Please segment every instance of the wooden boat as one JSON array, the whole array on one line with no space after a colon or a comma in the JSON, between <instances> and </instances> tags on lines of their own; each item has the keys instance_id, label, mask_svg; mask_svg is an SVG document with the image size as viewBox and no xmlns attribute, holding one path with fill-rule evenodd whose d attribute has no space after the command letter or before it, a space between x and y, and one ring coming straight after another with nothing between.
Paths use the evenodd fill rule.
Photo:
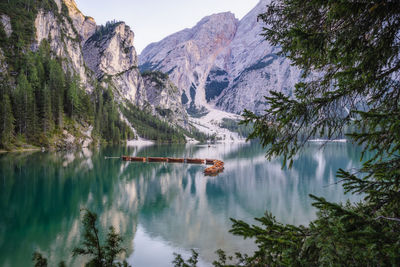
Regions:
<instances>
[{"instance_id":1,"label":"wooden boat","mask_svg":"<svg viewBox=\"0 0 400 267\"><path fill-rule=\"evenodd\" d=\"M130 157L130 161L139 162L146 162L146 158L144 157Z\"/></svg>"},{"instance_id":2,"label":"wooden boat","mask_svg":"<svg viewBox=\"0 0 400 267\"><path fill-rule=\"evenodd\" d=\"M168 158L168 162L173 163L183 163L185 162L184 158Z\"/></svg>"},{"instance_id":3,"label":"wooden boat","mask_svg":"<svg viewBox=\"0 0 400 267\"><path fill-rule=\"evenodd\" d=\"M125 161L130 161L130 157L128 156L122 156L122 160Z\"/></svg>"},{"instance_id":4,"label":"wooden boat","mask_svg":"<svg viewBox=\"0 0 400 267\"><path fill-rule=\"evenodd\" d=\"M148 162L168 162L168 158L158 157L148 157Z\"/></svg>"},{"instance_id":5,"label":"wooden boat","mask_svg":"<svg viewBox=\"0 0 400 267\"><path fill-rule=\"evenodd\" d=\"M204 170L204 174L208 176L215 176L219 174L221 172L223 172L224 168L224 162L219 160L212 160L213 166L209 167ZM206 160L206 163L210 164L211 160Z\"/></svg>"},{"instance_id":6,"label":"wooden boat","mask_svg":"<svg viewBox=\"0 0 400 267\"><path fill-rule=\"evenodd\" d=\"M195 164L204 164L204 159L192 159L188 158L187 160L186 158L186 163Z\"/></svg>"}]
</instances>

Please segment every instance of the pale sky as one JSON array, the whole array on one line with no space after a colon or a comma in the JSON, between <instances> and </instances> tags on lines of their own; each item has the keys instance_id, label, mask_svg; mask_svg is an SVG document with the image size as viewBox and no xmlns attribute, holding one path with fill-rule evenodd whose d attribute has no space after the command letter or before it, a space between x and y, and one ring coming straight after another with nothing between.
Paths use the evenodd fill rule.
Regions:
<instances>
[{"instance_id":1,"label":"pale sky","mask_svg":"<svg viewBox=\"0 0 400 267\"><path fill-rule=\"evenodd\" d=\"M150 43L159 41L165 37L171 34L184 29L192 27L204 17L213 14L222 12L231 11L239 20L256 6L259 0L110 0L75 0L79 9L87 16L93 17L98 25L114 19L118 21L125 21L135 33L135 48L139 54Z\"/></svg>"}]
</instances>

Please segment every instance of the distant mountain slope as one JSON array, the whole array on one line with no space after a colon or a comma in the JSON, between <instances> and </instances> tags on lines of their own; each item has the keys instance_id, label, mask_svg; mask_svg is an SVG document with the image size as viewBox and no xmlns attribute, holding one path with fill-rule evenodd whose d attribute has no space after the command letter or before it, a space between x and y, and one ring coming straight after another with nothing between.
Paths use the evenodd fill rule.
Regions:
<instances>
[{"instance_id":1,"label":"distant mountain slope","mask_svg":"<svg viewBox=\"0 0 400 267\"><path fill-rule=\"evenodd\" d=\"M294 85L300 79L300 71L296 68L291 66L289 60L277 55L279 48L271 46L261 35L263 24L257 20L257 16L264 11L270 0L261 0L256 7L247 14L242 20L238 21L229 13L216 14L202 19L193 29L186 29L172 35L157 43L151 44L145 48L139 57L140 68L144 69L159 70L170 74L171 80L176 83L181 91L183 103L189 108L195 107L199 111L203 107L215 106L220 109L231 112L240 113L246 108L259 113L265 108L263 96L268 95L270 90L276 90L290 93Z\"/></svg>"}]
</instances>

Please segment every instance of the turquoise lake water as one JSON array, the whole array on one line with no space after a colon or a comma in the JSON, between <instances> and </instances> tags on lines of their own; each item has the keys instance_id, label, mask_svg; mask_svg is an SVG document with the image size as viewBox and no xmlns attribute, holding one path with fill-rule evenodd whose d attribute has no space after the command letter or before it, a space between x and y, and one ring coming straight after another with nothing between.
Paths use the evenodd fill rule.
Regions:
<instances>
[{"instance_id":1,"label":"turquoise lake water","mask_svg":"<svg viewBox=\"0 0 400 267\"><path fill-rule=\"evenodd\" d=\"M338 202L360 200L359 196L346 195L334 174L340 168L351 169L359 166L360 148L346 143L329 143L322 151L319 144L310 143L295 161L292 170L281 170L281 159L266 161L264 150L258 144L222 144L209 146L203 145L166 145L142 147L109 147L72 153L56 152L9 153L0 155L0 266L32 266L31 257L35 250L42 252L49 260L52 267L62 259L70 266L81 266L83 259L70 257L72 249L80 243L80 208L87 208L98 213L100 228L106 229L113 224L123 236L129 262L135 266L170 266L174 251L188 256L192 247L200 253L201 265L207 266L216 258L214 251L221 248L231 253L236 251L249 252L254 248L253 242L233 236L228 232L231 226L230 218L242 219L252 223L254 217L261 217L268 209L282 222L296 224L306 224L317 216L308 194L323 196L328 200ZM118 159L105 159L105 155L117 157L122 155L215 158L225 161L225 171L217 177L207 177L203 175L204 165L171 164L165 163L136 163L124 162Z\"/></svg>"}]
</instances>

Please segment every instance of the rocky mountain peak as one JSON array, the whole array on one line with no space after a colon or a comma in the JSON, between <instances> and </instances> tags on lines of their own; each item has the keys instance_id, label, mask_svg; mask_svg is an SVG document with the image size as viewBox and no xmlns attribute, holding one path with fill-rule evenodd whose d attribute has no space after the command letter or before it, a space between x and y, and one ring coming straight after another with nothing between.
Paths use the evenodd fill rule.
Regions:
<instances>
[{"instance_id":1,"label":"rocky mountain peak","mask_svg":"<svg viewBox=\"0 0 400 267\"><path fill-rule=\"evenodd\" d=\"M225 45L231 41L235 34L239 21L235 17L233 13L229 12L224 12L226 13L221 13L212 15L204 18L193 28L193 35L191 39L200 45L208 45L210 50L218 49L220 47Z\"/></svg>"},{"instance_id":2,"label":"rocky mountain peak","mask_svg":"<svg viewBox=\"0 0 400 267\"><path fill-rule=\"evenodd\" d=\"M129 69L133 66L137 66L137 57L134 45L134 34L124 22L117 22L115 23L109 23L104 26L100 26L97 30L85 43L83 47L83 50L85 61L90 69L94 71L97 77L104 75L105 73L109 75L115 75Z\"/></svg>"},{"instance_id":3,"label":"rocky mountain peak","mask_svg":"<svg viewBox=\"0 0 400 267\"><path fill-rule=\"evenodd\" d=\"M79 14L81 14L83 16L82 12L78 9L76 2L73 0L56 0L59 1L63 1L63 2L67 7L70 15Z\"/></svg>"},{"instance_id":4,"label":"rocky mountain peak","mask_svg":"<svg viewBox=\"0 0 400 267\"><path fill-rule=\"evenodd\" d=\"M56 0L57 6L58 4L60 11L62 8L62 3L59 1L63 1L63 3L67 7L69 16L72 20L72 22L75 28L78 32L79 33L82 44L96 31L96 24L95 20L91 17L88 17L83 14L78 8L74 0Z\"/></svg>"},{"instance_id":5,"label":"rocky mountain peak","mask_svg":"<svg viewBox=\"0 0 400 267\"><path fill-rule=\"evenodd\" d=\"M168 74L170 78L178 87L181 91L182 97L182 102L188 107L207 105L204 88L207 80L207 75L221 51L232 41L236 33L239 22L232 13L226 12L205 17L191 29L186 29L172 35L157 43L152 44L145 48L140 56L140 65L142 70L157 70Z\"/></svg>"},{"instance_id":6,"label":"rocky mountain peak","mask_svg":"<svg viewBox=\"0 0 400 267\"><path fill-rule=\"evenodd\" d=\"M189 110L197 106L209 108L216 107L223 110L240 114L245 108L257 112L262 112L265 107L264 96L268 96L270 90L286 91L288 94L300 77L300 71L292 66L286 58L278 55L279 47L275 47L268 43L262 36L263 22L258 20L258 15L266 11L266 7L272 0L262 0L250 12L239 21L230 12L212 15L204 18L194 27L174 34L157 43L152 44L145 48L139 58L141 69L157 70L168 73L172 81L177 84L182 93L182 100Z\"/></svg>"},{"instance_id":7,"label":"rocky mountain peak","mask_svg":"<svg viewBox=\"0 0 400 267\"><path fill-rule=\"evenodd\" d=\"M129 27L123 22L110 22L103 26L99 26L96 31L83 45L83 53L86 64L95 74L98 80L105 78L110 78L112 82L119 94L119 99L127 99L133 103L141 105L147 99L144 91L143 82L137 64L137 56L134 44L134 34Z\"/></svg>"}]
</instances>

